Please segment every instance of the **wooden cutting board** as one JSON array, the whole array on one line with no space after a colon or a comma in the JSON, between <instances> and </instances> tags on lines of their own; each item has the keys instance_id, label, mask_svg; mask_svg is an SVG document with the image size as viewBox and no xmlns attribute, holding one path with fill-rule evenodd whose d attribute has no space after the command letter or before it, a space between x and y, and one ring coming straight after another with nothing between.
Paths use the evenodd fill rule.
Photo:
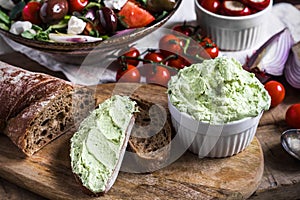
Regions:
<instances>
[{"instance_id":1,"label":"wooden cutting board","mask_svg":"<svg viewBox=\"0 0 300 200\"><path fill-rule=\"evenodd\" d=\"M164 168L152 173L142 174L136 174L120 172L116 182L108 193L101 197L94 198L83 193L80 186L75 180L71 172L69 153L69 140L75 130L75 128L57 139L30 158L23 155L10 141L6 136L0 134L0 176L14 183L49 199L152 199L211 199L218 198L247 199L257 188L263 175L263 153L259 142L256 137L252 142L243 152L231 157L219 159L201 159L189 152L187 152L172 164ZM160 86L139 84L103 84L96 87L95 92L98 104L114 94L137 95L142 99L157 103L167 108L167 100L166 89Z\"/></svg>"}]
</instances>

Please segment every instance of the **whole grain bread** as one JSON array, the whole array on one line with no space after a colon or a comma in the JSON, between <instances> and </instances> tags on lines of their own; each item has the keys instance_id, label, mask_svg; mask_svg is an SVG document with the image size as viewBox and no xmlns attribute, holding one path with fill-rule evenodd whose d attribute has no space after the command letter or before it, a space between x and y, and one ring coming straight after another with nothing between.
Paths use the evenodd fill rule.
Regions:
<instances>
[{"instance_id":1,"label":"whole grain bread","mask_svg":"<svg viewBox=\"0 0 300 200\"><path fill-rule=\"evenodd\" d=\"M17 145L26 155L30 156L55 139L88 115L90 110L94 109L95 103L93 96L93 91L83 87L76 86L64 80L40 73L31 72L0 62L0 102L2 105L0 108L0 131L7 135L15 145Z\"/></svg>"},{"instance_id":2,"label":"whole grain bread","mask_svg":"<svg viewBox=\"0 0 300 200\"><path fill-rule=\"evenodd\" d=\"M130 169L130 171L139 172L148 172L157 170L163 167L166 163L170 155L172 135L172 128L170 119L168 114L165 108L158 104L153 103L140 98L137 96L132 96L131 98L136 101L139 111L136 115L135 124L133 127L129 141L128 151L135 153L130 156L127 155L126 159L130 159L131 161L125 163L131 163L131 168L134 167L134 169Z\"/></svg>"}]
</instances>

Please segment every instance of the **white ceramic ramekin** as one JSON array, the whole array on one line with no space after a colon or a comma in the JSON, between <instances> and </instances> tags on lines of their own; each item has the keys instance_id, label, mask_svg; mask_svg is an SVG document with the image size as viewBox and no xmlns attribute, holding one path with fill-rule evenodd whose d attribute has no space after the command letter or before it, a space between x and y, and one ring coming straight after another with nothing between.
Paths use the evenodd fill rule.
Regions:
<instances>
[{"instance_id":1,"label":"white ceramic ramekin","mask_svg":"<svg viewBox=\"0 0 300 200\"><path fill-rule=\"evenodd\" d=\"M226 16L213 13L203 8L198 2L198 0L194 0L195 4L195 9L197 18L197 22L200 26L203 31L214 41L221 50L232 50L234 51L247 49L252 48L261 43L263 32L267 26L268 20L270 20L269 15L273 4L273 0L270 0L270 3L268 7L261 11L247 16Z\"/></svg>"},{"instance_id":2,"label":"white ceramic ramekin","mask_svg":"<svg viewBox=\"0 0 300 200\"><path fill-rule=\"evenodd\" d=\"M231 156L236 154L244 150L252 141L255 135L262 113L255 117L250 117L240 120L224 124L225 125L212 125L208 123L204 123L196 120L187 114L179 111L168 99L168 105L170 112L173 125L183 146L200 157L213 157L218 158Z\"/></svg>"}]
</instances>

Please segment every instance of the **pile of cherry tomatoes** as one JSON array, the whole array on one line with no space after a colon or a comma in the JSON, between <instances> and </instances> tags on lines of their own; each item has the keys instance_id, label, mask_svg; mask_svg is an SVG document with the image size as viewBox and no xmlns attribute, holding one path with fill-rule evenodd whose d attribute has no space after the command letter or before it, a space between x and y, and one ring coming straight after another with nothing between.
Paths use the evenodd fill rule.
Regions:
<instances>
[{"instance_id":1,"label":"pile of cherry tomatoes","mask_svg":"<svg viewBox=\"0 0 300 200\"><path fill-rule=\"evenodd\" d=\"M253 14L258 12L264 9L270 4L270 0L219 0L198 0L199 4L204 8L209 11L217 14L229 16L243 16Z\"/></svg>"},{"instance_id":2,"label":"pile of cherry tomatoes","mask_svg":"<svg viewBox=\"0 0 300 200\"><path fill-rule=\"evenodd\" d=\"M207 36L203 36L198 32L196 27L182 23L184 24L177 25L173 27L171 32L162 36L158 43L158 49L148 49L141 53L136 47L132 47L125 53L118 57L119 70L117 72L116 81L121 82L140 82L142 77L144 76L147 83L152 83L166 86L171 76L176 74L178 70L190 65L193 63L197 63L201 62L205 59L213 59L219 55L219 49L215 43Z\"/></svg>"}]
</instances>

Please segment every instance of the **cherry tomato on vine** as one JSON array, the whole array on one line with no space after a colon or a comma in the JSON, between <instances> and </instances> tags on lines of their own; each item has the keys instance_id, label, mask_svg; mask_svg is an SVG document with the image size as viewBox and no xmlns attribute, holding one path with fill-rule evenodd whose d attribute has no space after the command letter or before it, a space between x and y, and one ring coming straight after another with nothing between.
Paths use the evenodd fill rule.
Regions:
<instances>
[{"instance_id":1,"label":"cherry tomato on vine","mask_svg":"<svg viewBox=\"0 0 300 200\"><path fill-rule=\"evenodd\" d=\"M148 83L152 83L164 86L167 86L168 82L170 79L170 73L168 69L162 66L158 66L160 65L154 67L152 72L146 76L146 82Z\"/></svg>"},{"instance_id":2,"label":"cherry tomato on vine","mask_svg":"<svg viewBox=\"0 0 300 200\"><path fill-rule=\"evenodd\" d=\"M159 63L163 61L164 57L162 53L160 52L154 51L150 51L146 53L143 59L143 66L139 68L140 70L141 75L145 76L153 71L153 64L151 64L151 62L155 63Z\"/></svg>"},{"instance_id":3,"label":"cherry tomato on vine","mask_svg":"<svg viewBox=\"0 0 300 200\"><path fill-rule=\"evenodd\" d=\"M71 13L75 11L79 12L84 11L82 10L86 7L89 2L89 0L68 0L69 4L69 12Z\"/></svg>"},{"instance_id":4,"label":"cherry tomato on vine","mask_svg":"<svg viewBox=\"0 0 300 200\"><path fill-rule=\"evenodd\" d=\"M42 23L42 22L39 12L40 14L41 3L39 2L33 1L29 1L25 6L22 11L22 18L24 21L28 21L34 24L38 25Z\"/></svg>"},{"instance_id":5,"label":"cherry tomato on vine","mask_svg":"<svg viewBox=\"0 0 300 200\"><path fill-rule=\"evenodd\" d=\"M177 57L171 58L166 61L165 64L171 67L173 67L177 69L182 69L186 66L190 65L187 60L182 57L178 56Z\"/></svg>"},{"instance_id":6,"label":"cherry tomato on vine","mask_svg":"<svg viewBox=\"0 0 300 200\"><path fill-rule=\"evenodd\" d=\"M199 54L199 56L205 59L212 59L217 57L219 53L219 50L217 46L212 44L211 46L204 48L204 50L202 50Z\"/></svg>"},{"instance_id":7,"label":"cherry tomato on vine","mask_svg":"<svg viewBox=\"0 0 300 200\"><path fill-rule=\"evenodd\" d=\"M124 53L121 57L118 58L119 63L122 65L125 63L126 64L128 64L136 66L138 65L140 61L137 59L140 55L140 53L138 49L134 47L131 47L128 52Z\"/></svg>"},{"instance_id":8,"label":"cherry tomato on vine","mask_svg":"<svg viewBox=\"0 0 300 200\"><path fill-rule=\"evenodd\" d=\"M201 37L199 44L204 48L213 43L211 39L208 37L203 37L202 39Z\"/></svg>"},{"instance_id":9,"label":"cherry tomato on vine","mask_svg":"<svg viewBox=\"0 0 300 200\"><path fill-rule=\"evenodd\" d=\"M193 30L191 28L184 23L185 24L179 25L177 25L173 27L173 31L174 30L178 32L184 34L182 35L191 36L193 32Z\"/></svg>"},{"instance_id":10,"label":"cherry tomato on vine","mask_svg":"<svg viewBox=\"0 0 300 200\"><path fill-rule=\"evenodd\" d=\"M163 55L167 57L167 56L175 54L180 55L183 51L182 45L182 41L176 36L171 34L165 34L159 41L159 48Z\"/></svg>"},{"instance_id":11,"label":"cherry tomato on vine","mask_svg":"<svg viewBox=\"0 0 300 200\"><path fill-rule=\"evenodd\" d=\"M148 60L153 62L158 63L162 62L164 58L163 54L161 52L157 52L149 51L146 55L145 53L144 60ZM144 63L146 63L145 61Z\"/></svg>"},{"instance_id":12,"label":"cherry tomato on vine","mask_svg":"<svg viewBox=\"0 0 300 200\"><path fill-rule=\"evenodd\" d=\"M264 87L268 92L271 98L271 107L274 107L278 105L284 100L285 94L285 89L283 85L280 82L272 80L265 83Z\"/></svg>"},{"instance_id":13,"label":"cherry tomato on vine","mask_svg":"<svg viewBox=\"0 0 300 200\"><path fill-rule=\"evenodd\" d=\"M212 59L217 57L219 53L219 49L217 45L208 37L204 37L200 39L199 45L200 45L204 48L200 50L199 56L205 59Z\"/></svg>"},{"instance_id":14,"label":"cherry tomato on vine","mask_svg":"<svg viewBox=\"0 0 300 200\"><path fill-rule=\"evenodd\" d=\"M117 72L116 77L116 81L119 82L140 82L141 76L139 70L134 66L129 64L125 66L120 68Z\"/></svg>"},{"instance_id":15,"label":"cherry tomato on vine","mask_svg":"<svg viewBox=\"0 0 300 200\"><path fill-rule=\"evenodd\" d=\"M285 119L288 125L293 128L300 129L300 103L296 103L298 104L294 104L289 107L286 113Z\"/></svg>"},{"instance_id":16,"label":"cherry tomato on vine","mask_svg":"<svg viewBox=\"0 0 300 200\"><path fill-rule=\"evenodd\" d=\"M201 1L199 0L200 5L207 10L214 13L218 13L220 9L221 5L221 2L218 0L201 0Z\"/></svg>"}]
</instances>

